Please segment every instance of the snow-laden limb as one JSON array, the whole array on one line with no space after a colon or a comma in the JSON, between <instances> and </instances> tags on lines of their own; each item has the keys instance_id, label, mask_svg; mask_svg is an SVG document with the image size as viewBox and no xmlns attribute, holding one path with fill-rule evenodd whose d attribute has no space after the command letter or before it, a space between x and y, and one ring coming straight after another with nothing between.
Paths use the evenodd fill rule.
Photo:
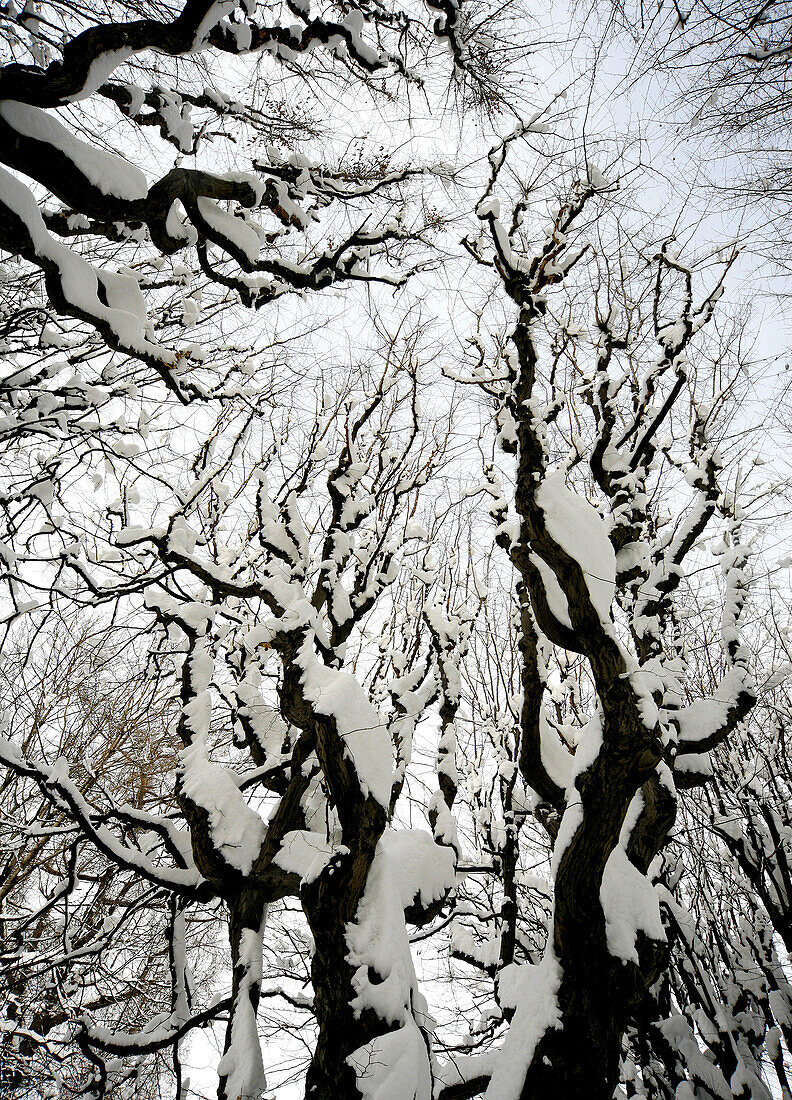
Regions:
<instances>
[{"instance_id":1,"label":"snow-laden limb","mask_svg":"<svg viewBox=\"0 0 792 1100\"><path fill-rule=\"evenodd\" d=\"M353 764L359 785L364 795L371 795L382 807L389 806L393 779L393 756L390 736L377 711L354 676L325 666L314 655L312 641L309 637L303 645L297 660L302 676L302 691L316 713L332 720L336 736L341 740L344 754Z\"/></svg>"},{"instance_id":2,"label":"snow-laden limb","mask_svg":"<svg viewBox=\"0 0 792 1100\"><path fill-rule=\"evenodd\" d=\"M644 807L643 795L639 792L635 797L624 823L618 843L609 856L603 871L600 889L600 899L606 924L607 948L614 957L639 964L639 957L636 941L639 932L657 942L665 943L665 934L660 913L658 893L648 877L633 864L627 853L631 833Z\"/></svg>"},{"instance_id":3,"label":"snow-laden limb","mask_svg":"<svg viewBox=\"0 0 792 1100\"><path fill-rule=\"evenodd\" d=\"M457 723L461 697L461 665L468 650L474 612L473 606L459 608L456 613L446 615L440 606L433 604L424 610L424 617L430 633L436 663L441 726L437 755L438 789L432 797L429 806L429 818L435 838L440 843L451 845L458 854L461 850L455 821L452 812L458 789L459 775L456 758L457 746Z\"/></svg>"},{"instance_id":4,"label":"snow-laden limb","mask_svg":"<svg viewBox=\"0 0 792 1100\"><path fill-rule=\"evenodd\" d=\"M434 1094L436 1098L454 1094L455 1086L477 1086L479 1092L483 1092L497 1063L498 1050L475 1055L453 1055L445 1062L435 1065L434 1070Z\"/></svg>"},{"instance_id":5,"label":"snow-laden limb","mask_svg":"<svg viewBox=\"0 0 792 1100\"><path fill-rule=\"evenodd\" d=\"M55 301L75 316L91 320L113 347L159 365L163 370L176 364L176 355L148 338L146 330L146 304L137 282L133 277L95 268L86 260L55 240L48 231L32 193L18 180L4 169L0 168L1 204L4 210L6 230L16 250L45 271Z\"/></svg>"},{"instance_id":6,"label":"snow-laden limb","mask_svg":"<svg viewBox=\"0 0 792 1100\"><path fill-rule=\"evenodd\" d=\"M153 862L138 848L124 843L101 820L105 815L90 805L75 782L69 778L69 764L62 756L53 765L33 760L8 739L0 737L0 761L15 772L33 779L47 799L57 806L63 806L74 819L87 840L119 867L133 870L152 883L177 892L192 893L202 882L201 875L191 862L185 868L169 867ZM157 818L152 815L149 827L157 828Z\"/></svg>"},{"instance_id":7,"label":"snow-laden limb","mask_svg":"<svg viewBox=\"0 0 792 1100\"><path fill-rule=\"evenodd\" d=\"M185 659L184 681L189 685L190 697L183 707L181 726L185 747L181 750L180 767L180 783L183 794L206 816L214 849L227 864L248 876L261 850L265 832L265 825L260 815L250 807L229 769L209 761L207 743L211 717L211 694L209 688L214 664L202 638L194 644Z\"/></svg>"},{"instance_id":8,"label":"snow-laden limb","mask_svg":"<svg viewBox=\"0 0 792 1100\"><path fill-rule=\"evenodd\" d=\"M223 209L214 200L200 196L197 200L197 207L200 217L209 228L211 233L230 243L238 251L253 265L257 263L262 242L255 228L247 224L244 219L236 217Z\"/></svg>"},{"instance_id":9,"label":"snow-laden limb","mask_svg":"<svg viewBox=\"0 0 792 1100\"><path fill-rule=\"evenodd\" d=\"M349 851L342 846L333 845L322 832L307 830L293 830L286 833L281 842L280 848L272 861L287 872L298 875L302 882L312 882L321 872L335 854Z\"/></svg>"},{"instance_id":10,"label":"snow-laden limb","mask_svg":"<svg viewBox=\"0 0 792 1100\"><path fill-rule=\"evenodd\" d=\"M570 631L574 629L569 613L569 608L566 597L552 568L538 554L531 552L529 556L531 562L539 573L549 611L556 622Z\"/></svg>"},{"instance_id":11,"label":"snow-laden limb","mask_svg":"<svg viewBox=\"0 0 792 1100\"><path fill-rule=\"evenodd\" d=\"M206 426L206 445L189 474L172 487L175 499L150 511L131 490L122 515L107 522L108 555L93 554L84 568L99 598L116 601L133 591L136 609L164 644L155 656L180 689L178 805L189 826L193 855L211 889L228 909L232 960L262 905L288 896L301 899L315 942L312 1006L329 1052L321 1067L322 1087L332 1092L334 1067L354 1078L347 1056L392 1026L365 1012L356 1021L344 929L355 920L379 837L386 824L394 784L393 751L387 706L344 666L347 646L355 656L369 612L398 576L406 558L410 566L429 535L413 517L416 494L428 471L413 405L416 372L412 367L381 378L337 432L324 422L316 429L341 455L310 440L303 481L294 477L287 442L251 468L245 451L240 471L231 465L251 433L243 426L239 439L222 435L232 411L221 410L219 427ZM404 653L419 653L417 680L408 675L393 692L407 710L395 723L406 737L438 693L437 667L430 646L419 637L424 620L398 610ZM455 851L435 844L426 833L430 862L448 867L441 891L420 890L398 903L403 937L405 919L424 924L438 912L454 882ZM226 1040L235 1054L238 1035L252 1032L256 981L246 979L242 963L234 964L235 983ZM453 743L449 734L443 744L443 781L453 781ZM443 653L449 698L455 696L453 654ZM420 601L434 576L427 560L423 578L414 579ZM465 637L449 618L446 640L453 650ZM402 406L408 416L403 447L395 447ZM393 646L392 670L404 672L410 662ZM224 1089L235 1088L236 1061L229 1056ZM182 1032L167 1025L156 1036L177 1043ZM454 833L444 818L439 831L451 841ZM269 813L255 813L265 798ZM238 422L250 422L246 406ZM390 667L379 682L390 682Z\"/></svg>"},{"instance_id":12,"label":"snow-laden limb","mask_svg":"<svg viewBox=\"0 0 792 1100\"><path fill-rule=\"evenodd\" d=\"M95 1026L83 1021L82 1040L95 1050L114 1055L142 1055L169 1048L192 1030L204 1027L231 1007L230 1000L222 999L213 1004L210 1008L183 1018L175 1015L137 1032L124 1032L120 1030Z\"/></svg>"},{"instance_id":13,"label":"snow-laden limb","mask_svg":"<svg viewBox=\"0 0 792 1100\"><path fill-rule=\"evenodd\" d=\"M306 28L249 24L247 35L237 36L233 25L224 20L235 7L230 0L202 0L187 6L170 23L149 19L128 25L121 23L93 27L67 40L63 50L63 63L21 73L10 66L0 83L0 95L47 107L78 101L93 94L123 62L135 54L154 50L174 56L200 51L209 46L231 53L241 53L268 48L276 53L281 49L293 55L311 49L313 44L330 41L334 36L344 40L357 63L368 69L384 67L388 62L365 43L361 34L364 24L332 24L316 18Z\"/></svg>"},{"instance_id":14,"label":"snow-laden limb","mask_svg":"<svg viewBox=\"0 0 792 1100\"><path fill-rule=\"evenodd\" d=\"M383 279L396 284L405 277L371 273L368 262L374 252L391 242L410 242L417 234L393 223L380 230L353 229L340 245L327 250L310 263L259 255L264 229L245 217L239 218L221 208L215 200L282 210L277 184L252 186L248 177L234 181L178 168L149 188L145 197L131 200L109 196L80 173L71 193L59 196L65 201L76 203L78 195L95 190L97 199L89 209L91 229L111 224L113 240L119 237L119 226L145 224L154 243L167 254L197 243L201 270L209 279L234 288L245 305L260 308L286 293L320 290L337 282ZM143 360L184 400L205 393L181 377L195 351L189 346L178 352L153 338L153 328L139 284L133 277L94 266L52 236L29 189L2 168L4 216L0 247L23 256L44 272L51 301L60 311L93 324L111 347ZM207 241L218 246L239 265L242 274L232 277L213 265L207 251ZM45 182L57 193L69 176L53 165L54 178ZM105 165L90 168L95 179L105 181ZM303 196L309 206L320 196ZM186 213L186 222L178 212L179 202ZM61 224L57 218L48 220L56 229ZM21 144L9 136L9 148Z\"/></svg>"},{"instance_id":15,"label":"snow-laden limb","mask_svg":"<svg viewBox=\"0 0 792 1100\"><path fill-rule=\"evenodd\" d=\"M611 622L610 610L615 590L616 560L614 551L601 516L585 499L567 487L563 470L555 470L546 473L535 493L536 502L543 512L548 533L563 550L578 563L585 577L592 603L603 623L607 625Z\"/></svg>"},{"instance_id":16,"label":"snow-laden limb","mask_svg":"<svg viewBox=\"0 0 792 1100\"><path fill-rule=\"evenodd\" d=\"M541 762L548 775L561 790L567 790L576 774L576 755L572 752L570 747L561 737L554 724L549 721L546 708L542 706L539 716L540 746Z\"/></svg>"},{"instance_id":17,"label":"snow-laden limb","mask_svg":"<svg viewBox=\"0 0 792 1100\"><path fill-rule=\"evenodd\" d=\"M67 156L81 173L99 190L105 195L128 201L134 201L145 197L149 188L145 174L137 167L121 157L81 141L68 130L56 116L31 105L10 100L0 100L0 118L20 135L48 145Z\"/></svg>"},{"instance_id":18,"label":"snow-laden limb","mask_svg":"<svg viewBox=\"0 0 792 1100\"><path fill-rule=\"evenodd\" d=\"M86 998L74 1020L74 1039L83 1055L102 1071L120 1068L125 1058L140 1066L146 1055L169 1049L178 1064L178 1048L180 1040L194 1030L212 1024L219 1014L228 1010L230 1003L223 999L200 1011L193 1011L186 953L184 911L175 897L171 896L168 906L170 914L167 931L167 950L171 982L169 1004L163 1012L151 1012L152 991L146 982L147 1009L142 1027L133 1032L118 1026L106 1026L95 1021L107 1001L104 996ZM101 933L106 937L103 954L128 947L127 938L115 935L121 928L113 930L107 927L113 920L104 920ZM81 970L72 970L73 975L81 974L87 989L93 986L90 967L104 956L97 951ZM144 908L138 903L127 905L125 916L136 909L145 921ZM38 1016L46 1030L50 1030L46 1010ZM68 971L64 969L65 960L58 963L60 973L65 975ZM63 1022L56 1013L53 1023Z\"/></svg>"},{"instance_id":19,"label":"snow-laden limb","mask_svg":"<svg viewBox=\"0 0 792 1100\"><path fill-rule=\"evenodd\" d=\"M403 788L412 759L413 737L418 721L438 695L438 686L434 676L430 675L430 663L428 657L424 657L413 670L396 676L387 687L392 700L394 713L388 725L395 749L395 763L391 799L391 811L393 811Z\"/></svg>"},{"instance_id":20,"label":"snow-laden limb","mask_svg":"<svg viewBox=\"0 0 792 1100\"><path fill-rule=\"evenodd\" d=\"M727 724L730 711L741 693L750 689L751 685L743 668L732 668L725 673L712 696L696 700L674 713L674 721L678 725L680 741L684 746L684 752L702 752L713 746L720 730Z\"/></svg>"},{"instance_id":21,"label":"snow-laden limb","mask_svg":"<svg viewBox=\"0 0 792 1100\"><path fill-rule=\"evenodd\" d=\"M725 584L725 596L721 619L721 645L727 668L715 690L709 698L697 700L672 714L672 720L678 729L677 766L683 766L687 754L699 755L707 752L725 740L756 703L756 691L747 651L741 640L742 619L750 581L747 568L748 552L737 540L738 529L736 524L732 524L732 546L724 546L720 555L722 572Z\"/></svg>"}]
</instances>

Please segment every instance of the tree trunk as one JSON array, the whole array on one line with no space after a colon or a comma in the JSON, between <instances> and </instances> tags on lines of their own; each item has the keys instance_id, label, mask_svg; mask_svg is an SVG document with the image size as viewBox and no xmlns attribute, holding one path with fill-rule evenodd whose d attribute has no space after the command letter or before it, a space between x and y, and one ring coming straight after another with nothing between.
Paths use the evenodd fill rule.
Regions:
<instances>
[{"instance_id":1,"label":"tree trunk","mask_svg":"<svg viewBox=\"0 0 792 1100\"><path fill-rule=\"evenodd\" d=\"M357 993L353 985L354 969L347 960L349 949L346 936L346 925L354 920L379 837L371 836L371 850L354 858L349 855L337 856L313 882L302 887L301 899L313 936L312 982L314 991L314 1007L319 1028L318 1039L306 1078L306 1097L310 1100L360 1100L355 1071L348 1061L349 1056L376 1037L388 1031L388 1025L370 1009L358 1014L350 1005Z\"/></svg>"},{"instance_id":2,"label":"tree trunk","mask_svg":"<svg viewBox=\"0 0 792 1100\"><path fill-rule=\"evenodd\" d=\"M219 1078L218 1100L258 1100L265 1085L263 1068L256 1024L261 985L261 941L267 908L265 896L260 888L246 884L229 904L229 936L233 971L232 976L232 1007L226 1031L223 1057L218 1067Z\"/></svg>"}]
</instances>

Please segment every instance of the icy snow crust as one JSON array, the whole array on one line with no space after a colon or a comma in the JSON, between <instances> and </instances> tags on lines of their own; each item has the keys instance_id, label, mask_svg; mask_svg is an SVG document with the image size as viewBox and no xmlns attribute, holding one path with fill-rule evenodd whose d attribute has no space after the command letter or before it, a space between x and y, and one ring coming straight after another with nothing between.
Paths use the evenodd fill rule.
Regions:
<instances>
[{"instance_id":1,"label":"icy snow crust","mask_svg":"<svg viewBox=\"0 0 792 1100\"><path fill-rule=\"evenodd\" d=\"M567 488L563 470L558 469L548 473L537 488L535 498L544 515L548 534L568 555L578 562L584 574L593 606L604 624L610 624L610 609L615 590L616 558L603 521L596 509L581 496ZM558 593L546 591L552 610L559 602L560 587ZM568 611L564 598L564 613L568 622ZM565 621L563 616L557 615L561 622Z\"/></svg>"}]
</instances>

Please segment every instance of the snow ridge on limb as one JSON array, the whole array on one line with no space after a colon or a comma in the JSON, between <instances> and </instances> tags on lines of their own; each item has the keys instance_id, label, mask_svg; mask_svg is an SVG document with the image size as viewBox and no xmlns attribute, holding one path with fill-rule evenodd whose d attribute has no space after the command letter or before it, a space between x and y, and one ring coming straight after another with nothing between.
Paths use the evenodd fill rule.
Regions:
<instances>
[{"instance_id":1,"label":"snow ridge on limb","mask_svg":"<svg viewBox=\"0 0 792 1100\"><path fill-rule=\"evenodd\" d=\"M747 650L741 643L740 630L743 609L746 603L749 580L747 569L749 551L739 542L739 522L731 522L729 526L730 546L724 543L720 556L725 589L725 598L721 624L721 644L727 667L724 675L710 699L697 700L676 712L673 718L679 732L677 748L677 766L684 768L688 755L705 753L723 742L749 712L756 702L756 693Z\"/></svg>"},{"instance_id":2,"label":"snow ridge on limb","mask_svg":"<svg viewBox=\"0 0 792 1100\"><path fill-rule=\"evenodd\" d=\"M315 713L330 719L343 746L344 754L351 759L363 797L371 795L380 805L387 808L390 802L393 773L391 740L386 728L358 682L352 675L324 666L313 654L313 640L309 637L302 646L297 662L301 669L302 693Z\"/></svg>"},{"instance_id":3,"label":"snow ridge on limb","mask_svg":"<svg viewBox=\"0 0 792 1100\"><path fill-rule=\"evenodd\" d=\"M545 525L552 539L581 565L592 602L603 623L609 624L611 620L610 608L615 594L616 574L616 556L600 515L587 501L567 488L563 470L547 471L535 494L536 502L544 513Z\"/></svg>"},{"instance_id":4,"label":"snow ridge on limb","mask_svg":"<svg viewBox=\"0 0 792 1100\"><path fill-rule=\"evenodd\" d=\"M225 1094L231 1098L242 1096L258 1100L266 1087L266 1083L256 1017L256 1009L262 977L262 940L266 914L259 929L242 928L235 966L242 973L235 981L236 988L232 1008L232 1021L224 1053L216 1068Z\"/></svg>"},{"instance_id":5,"label":"snow ridge on limb","mask_svg":"<svg viewBox=\"0 0 792 1100\"><path fill-rule=\"evenodd\" d=\"M452 811L457 794L459 779L456 757L457 747L457 724L460 702L461 680L461 665L468 649L474 611L472 606L461 606L447 617L441 607L433 604L424 610L424 618L431 638L436 664L441 725L437 757L438 788L429 802L429 819L436 841L451 846L460 855L460 843Z\"/></svg>"},{"instance_id":6,"label":"snow ridge on limb","mask_svg":"<svg viewBox=\"0 0 792 1100\"><path fill-rule=\"evenodd\" d=\"M134 815L136 822L160 833L167 840L171 854L175 853L181 866L171 868L155 863L142 852L119 839L107 825L100 823L105 816L104 811L97 811L85 798L74 781L70 779L68 762L62 757L51 765L42 761L36 762L21 752L16 744L4 738L0 738L0 758L4 765L21 775L26 775L33 779L47 799L57 806L65 808L77 822L86 839L121 868L133 870L155 885L190 896L202 882L201 877L196 867L186 860L182 844L175 848L175 831L167 820L138 811Z\"/></svg>"},{"instance_id":7,"label":"snow ridge on limb","mask_svg":"<svg viewBox=\"0 0 792 1100\"><path fill-rule=\"evenodd\" d=\"M207 741L211 716L211 698L209 688L213 667L213 661L203 642L198 640L185 658L184 680L189 682L190 698L184 705L181 736L185 743L181 753L181 791L190 802L206 815L214 849L226 863L245 876L249 875L260 853L265 833L265 825L260 815L250 807L228 769L210 762L207 751Z\"/></svg>"}]
</instances>

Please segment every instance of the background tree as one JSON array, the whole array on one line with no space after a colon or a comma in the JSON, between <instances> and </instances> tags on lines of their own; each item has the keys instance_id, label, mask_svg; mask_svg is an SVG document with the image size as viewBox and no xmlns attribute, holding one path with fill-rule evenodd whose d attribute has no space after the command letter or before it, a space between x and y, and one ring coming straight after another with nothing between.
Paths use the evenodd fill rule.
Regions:
<instances>
[{"instance_id":1,"label":"background tree","mask_svg":"<svg viewBox=\"0 0 792 1100\"><path fill-rule=\"evenodd\" d=\"M374 161L318 165L271 144L315 129L311 121L270 95L288 73L298 74L287 86L302 94L311 80L330 79L341 92L350 81L372 96L392 78L419 87L431 72L430 57L436 47L451 46L456 78L486 98L499 92L485 62L497 54L474 43L475 26L456 4L441 4L412 12L342 4L311 13L306 5L276 5L261 11L208 2L142 12L122 4L108 7L97 24L89 14L57 2L36 13L4 8L2 19L10 59L0 70L0 119L4 165L0 246L43 272L50 302L62 313L90 322L110 346L144 361L182 401L211 392L198 371L191 342L175 348L166 331L171 319L162 296L191 271L187 315L194 314L205 285L259 309L288 293L321 289L339 282L370 279L372 253L388 255L422 230L399 220L397 204L371 218L371 201L414 174L414 168L391 169L389 152ZM259 67L252 103L240 102L236 95L245 85L245 72L230 63L238 56L256 57ZM207 55L227 58L228 93L206 84ZM314 231L320 215L339 211L323 241ZM182 157L205 158L205 167L181 168ZM379 276L391 281L404 277L386 270Z\"/></svg>"},{"instance_id":2,"label":"background tree","mask_svg":"<svg viewBox=\"0 0 792 1100\"><path fill-rule=\"evenodd\" d=\"M170 905L172 899L109 862L85 842L68 806L46 793L25 772L7 772L3 786L3 934L2 979L7 1018L3 1038L3 1085L10 1095L57 1095L59 1087L78 1095L94 1073L90 1050L80 1044L80 1023L84 1012L109 1029L142 1028L157 1014L170 1012L174 958L167 948L185 917ZM25 753L42 755L51 762L73 761L75 790L111 817L120 814L126 825L153 809L166 816L173 808L171 778L176 762L168 734L168 700L160 685L142 675L145 666L103 632L99 641L84 633L69 634L51 623L36 634L33 652L20 652L16 661L6 652L2 695L8 733ZM113 1075L120 1095L124 1084L138 1096L161 1096L161 1064L140 1060ZM201 952L191 952L195 975L190 978L189 995L192 999L214 956L212 931L202 928ZM196 930L183 928L182 939L193 945Z\"/></svg>"},{"instance_id":3,"label":"background tree","mask_svg":"<svg viewBox=\"0 0 792 1100\"><path fill-rule=\"evenodd\" d=\"M610 55L623 74L617 89L625 107L637 97L654 107L640 109L642 131L655 130L664 153L653 155L654 165L683 196L693 183L699 208L717 210L728 226L726 233L739 237L744 256L758 255L755 292L767 293L767 272L773 268L778 277L772 289L786 295L790 185L788 134L791 106L789 77L790 5L770 0L658 5L653 9L619 2L603 7L577 7L583 24L598 42L593 55ZM631 59L625 68L623 61L625 50ZM584 65L598 64L589 56Z\"/></svg>"}]
</instances>

